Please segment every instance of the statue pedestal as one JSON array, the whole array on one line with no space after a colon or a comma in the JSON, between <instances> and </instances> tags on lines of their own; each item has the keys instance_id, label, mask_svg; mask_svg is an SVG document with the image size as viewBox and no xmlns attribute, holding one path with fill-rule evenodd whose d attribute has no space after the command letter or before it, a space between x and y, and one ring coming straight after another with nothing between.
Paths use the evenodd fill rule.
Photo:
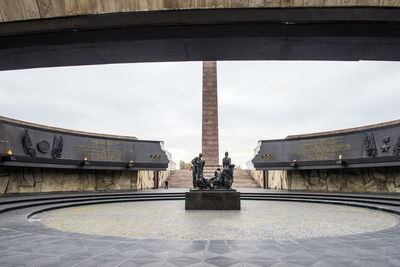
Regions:
<instances>
[{"instance_id":1,"label":"statue pedestal","mask_svg":"<svg viewBox=\"0 0 400 267\"><path fill-rule=\"evenodd\" d=\"M229 190L223 189L217 189L215 190L191 190L185 193L185 210L240 210L240 193L233 189Z\"/></svg>"}]
</instances>

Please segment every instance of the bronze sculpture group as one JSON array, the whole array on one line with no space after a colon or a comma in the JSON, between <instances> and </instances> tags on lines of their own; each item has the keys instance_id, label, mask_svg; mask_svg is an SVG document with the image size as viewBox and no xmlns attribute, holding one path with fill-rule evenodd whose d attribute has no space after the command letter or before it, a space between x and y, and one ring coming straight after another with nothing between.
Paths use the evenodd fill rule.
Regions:
<instances>
[{"instance_id":1,"label":"bronze sculpture group","mask_svg":"<svg viewBox=\"0 0 400 267\"><path fill-rule=\"evenodd\" d=\"M235 165L231 164L231 160L228 156L228 152L226 152L224 157L222 161L223 169L217 168L214 174L214 176L207 180L203 175L203 173L205 162L202 158L201 152L198 157L196 157L191 161L192 165L193 183L194 188L203 190L206 189L212 190L217 189L232 189L233 178L233 174Z\"/></svg>"}]
</instances>

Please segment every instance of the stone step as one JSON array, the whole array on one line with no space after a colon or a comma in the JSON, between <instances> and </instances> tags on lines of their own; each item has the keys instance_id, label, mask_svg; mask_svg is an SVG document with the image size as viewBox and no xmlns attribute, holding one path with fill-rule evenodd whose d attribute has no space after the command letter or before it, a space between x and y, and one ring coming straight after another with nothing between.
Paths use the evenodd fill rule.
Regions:
<instances>
[{"instance_id":1,"label":"stone step","mask_svg":"<svg viewBox=\"0 0 400 267\"><path fill-rule=\"evenodd\" d=\"M169 186L171 188L191 188L192 186L192 172L189 170L176 170L172 172L172 173L167 180L168 180Z\"/></svg>"}]
</instances>

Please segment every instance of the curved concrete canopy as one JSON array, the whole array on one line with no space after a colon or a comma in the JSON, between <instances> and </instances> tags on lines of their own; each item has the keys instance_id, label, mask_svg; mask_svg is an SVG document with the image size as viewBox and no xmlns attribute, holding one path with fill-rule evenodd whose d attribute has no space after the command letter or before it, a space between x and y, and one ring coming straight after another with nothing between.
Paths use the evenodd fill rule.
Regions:
<instances>
[{"instance_id":1,"label":"curved concrete canopy","mask_svg":"<svg viewBox=\"0 0 400 267\"><path fill-rule=\"evenodd\" d=\"M113 1L107 0L2 0L0 3L0 21L8 22L13 21L39 19L83 15L106 14L114 13L143 11L179 10L194 9L211 9L234 8L263 8L326 7L400 7L400 1L396 0L117 0Z\"/></svg>"},{"instance_id":2,"label":"curved concrete canopy","mask_svg":"<svg viewBox=\"0 0 400 267\"><path fill-rule=\"evenodd\" d=\"M100 0L4 0L0 2L0 17L6 22L0 23L0 70L79 65L136 62L171 61L226 60L400 60L400 1L372 0L334 0L330 1L314 0L282 0L278 1L238 0L179 0L140 0L135 1L123 0L116 1Z\"/></svg>"}]
</instances>

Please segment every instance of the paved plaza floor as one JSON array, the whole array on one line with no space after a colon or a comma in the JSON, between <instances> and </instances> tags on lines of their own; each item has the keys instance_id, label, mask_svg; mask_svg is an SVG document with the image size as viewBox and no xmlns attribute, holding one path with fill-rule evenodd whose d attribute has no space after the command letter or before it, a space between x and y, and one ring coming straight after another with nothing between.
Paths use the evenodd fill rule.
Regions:
<instances>
[{"instance_id":1,"label":"paved plaza floor","mask_svg":"<svg viewBox=\"0 0 400 267\"><path fill-rule=\"evenodd\" d=\"M293 202L241 200L241 210L185 210L184 201L131 202L82 206L56 210L43 215L40 219L42 224L62 231L111 236L119 236L144 239L229 240L287 239L309 238L346 235L378 231L395 226L399 222L395 216L383 212L354 207L335 205Z\"/></svg>"},{"instance_id":2,"label":"paved plaza floor","mask_svg":"<svg viewBox=\"0 0 400 267\"><path fill-rule=\"evenodd\" d=\"M184 204L182 200L168 201L134 202L107 204L59 209L37 215L28 220L26 216L38 208L33 207L6 212L0 215L0 266L400 266L400 233L399 216L392 214L373 210L335 205L290 202L260 201L243 201L243 210L235 214L228 212L220 216L216 213L191 213L187 217L183 208ZM182 235L190 224L199 236ZM152 231L157 232L164 231L165 236L144 236ZM235 222L221 230L218 226L227 222ZM124 235L115 230L128 228ZM252 231L240 231L241 227Z\"/></svg>"}]
</instances>

